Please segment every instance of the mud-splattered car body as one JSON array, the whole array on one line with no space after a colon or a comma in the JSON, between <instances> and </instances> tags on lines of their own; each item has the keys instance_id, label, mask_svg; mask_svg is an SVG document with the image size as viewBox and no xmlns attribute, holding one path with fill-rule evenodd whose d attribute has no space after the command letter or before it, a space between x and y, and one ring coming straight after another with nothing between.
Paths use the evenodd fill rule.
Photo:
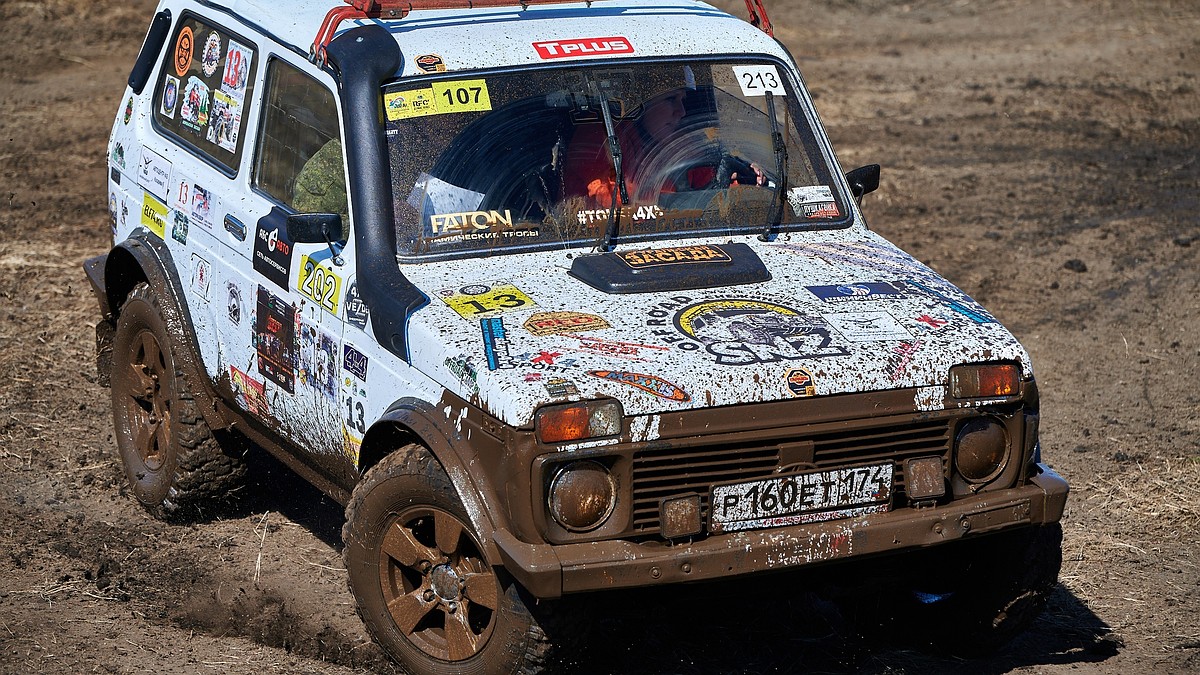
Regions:
<instances>
[{"instance_id":1,"label":"mud-splattered car body","mask_svg":"<svg viewBox=\"0 0 1200 675\"><path fill-rule=\"evenodd\" d=\"M371 472L399 449L430 458L450 486L483 567L429 578L438 556L392 561L426 579L396 596L444 608L446 621L473 595L466 577L501 568L535 597L731 577L892 552L1056 524L1063 513L1067 484L1039 461L1037 389L1028 353L992 315L939 275L867 228L856 202L864 189L842 175L792 58L781 44L742 21L691 0L420 11L345 25L325 48L307 42L336 2L297 2L285 12L263 3L163 0L123 99L108 149L114 250L85 264L105 317L98 327L102 373L115 335L121 355L121 307L143 282L157 294L171 352L208 427L245 433L353 511L370 502ZM451 663L485 654L482 628L465 653L411 628L419 653ZM323 202L327 185L303 194L323 161L345 193L339 202ZM664 100L676 107L674 125L663 138L645 121Z\"/></svg>"}]
</instances>

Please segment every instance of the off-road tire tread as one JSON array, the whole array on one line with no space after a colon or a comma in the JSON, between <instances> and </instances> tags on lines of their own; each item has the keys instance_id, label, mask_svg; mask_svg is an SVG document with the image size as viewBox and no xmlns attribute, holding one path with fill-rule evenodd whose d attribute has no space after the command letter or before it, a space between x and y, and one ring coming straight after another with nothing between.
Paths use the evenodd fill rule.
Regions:
<instances>
[{"instance_id":1,"label":"off-road tire tread","mask_svg":"<svg viewBox=\"0 0 1200 675\"><path fill-rule=\"evenodd\" d=\"M179 446L175 472L166 495L159 505L143 505L158 519L173 521L185 521L203 515L205 508L226 498L245 481L246 466L241 456L227 452L214 437L200 410L186 376L176 360L175 375L175 399L172 403L174 436ZM146 302L154 308L159 317L163 316L160 300L147 283L143 282L136 285L127 297L126 302L136 299ZM160 337L165 339L164 348L179 348L168 334Z\"/></svg>"},{"instance_id":2,"label":"off-road tire tread","mask_svg":"<svg viewBox=\"0 0 1200 675\"><path fill-rule=\"evenodd\" d=\"M364 500L378 484L396 475L419 476L438 491L444 491L454 499L458 499L456 492L444 470L429 450L418 444L408 444L392 452L368 471L355 487L346 508L346 517L342 531L342 540L345 545L352 538L356 512L362 508ZM520 649L522 657L510 675L543 675L550 672L551 659L555 651L555 645L540 623L554 620L553 603L545 603L535 608L534 602L522 588L518 588L533 616ZM378 626L368 616L361 604L348 574L347 585L355 600L356 612L373 641L378 645L383 644ZM348 570L352 564L349 545L343 546L343 564ZM388 654L404 672L412 674L405 664ZM502 575L504 570L497 570Z\"/></svg>"}]
</instances>

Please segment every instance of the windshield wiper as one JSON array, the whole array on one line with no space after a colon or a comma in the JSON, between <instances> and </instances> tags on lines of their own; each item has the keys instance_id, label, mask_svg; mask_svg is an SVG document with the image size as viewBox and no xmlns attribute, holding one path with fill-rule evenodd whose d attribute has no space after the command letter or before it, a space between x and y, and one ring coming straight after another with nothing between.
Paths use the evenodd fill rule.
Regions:
<instances>
[{"instance_id":1,"label":"windshield wiper","mask_svg":"<svg viewBox=\"0 0 1200 675\"><path fill-rule=\"evenodd\" d=\"M786 143L780 128L776 114L776 108L773 94L770 90L765 93L770 122L776 162L776 172L778 177L775 194L772 203L772 211L764 230L758 238L763 241L769 241L774 231L781 223L785 210L785 202L788 178L787 173L788 156Z\"/></svg>"},{"instance_id":2,"label":"windshield wiper","mask_svg":"<svg viewBox=\"0 0 1200 675\"><path fill-rule=\"evenodd\" d=\"M618 191L621 204L628 204L629 200L625 178L623 172L622 155L607 97L602 92L598 92L601 105L601 109L607 135L607 142L613 162L617 190L613 192L608 221L605 233L600 244L600 250L606 252L610 251L614 248L619 226Z\"/></svg>"}]
</instances>

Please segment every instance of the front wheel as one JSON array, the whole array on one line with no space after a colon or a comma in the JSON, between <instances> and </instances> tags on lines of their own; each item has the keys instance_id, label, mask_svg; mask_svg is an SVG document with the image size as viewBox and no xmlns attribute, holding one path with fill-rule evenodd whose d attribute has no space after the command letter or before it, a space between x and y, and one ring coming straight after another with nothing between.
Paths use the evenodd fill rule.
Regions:
<instances>
[{"instance_id":1,"label":"front wheel","mask_svg":"<svg viewBox=\"0 0 1200 675\"><path fill-rule=\"evenodd\" d=\"M541 673L552 646L526 603L521 589L491 565L449 478L430 452L421 446L409 445L391 454L368 472L352 494L343 528L344 558L350 587L367 630L376 642L409 673L424 675L515 673Z\"/></svg>"}]
</instances>

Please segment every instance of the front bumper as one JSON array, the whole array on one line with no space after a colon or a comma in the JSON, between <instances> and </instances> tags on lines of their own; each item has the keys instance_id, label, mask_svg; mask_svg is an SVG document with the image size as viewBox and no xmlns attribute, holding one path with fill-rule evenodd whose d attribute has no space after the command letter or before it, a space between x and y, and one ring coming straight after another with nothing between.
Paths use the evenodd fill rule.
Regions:
<instances>
[{"instance_id":1,"label":"front bumper","mask_svg":"<svg viewBox=\"0 0 1200 675\"><path fill-rule=\"evenodd\" d=\"M902 508L891 512L841 520L711 536L693 544L640 543L609 541L560 545L524 543L504 529L494 535L506 569L534 595L545 598L586 591L648 586L723 578L934 545L997 530L1057 522L1062 516L1068 491L1066 480L1042 464L1039 473L1022 487L956 500L944 506L920 509Z\"/></svg>"}]
</instances>

